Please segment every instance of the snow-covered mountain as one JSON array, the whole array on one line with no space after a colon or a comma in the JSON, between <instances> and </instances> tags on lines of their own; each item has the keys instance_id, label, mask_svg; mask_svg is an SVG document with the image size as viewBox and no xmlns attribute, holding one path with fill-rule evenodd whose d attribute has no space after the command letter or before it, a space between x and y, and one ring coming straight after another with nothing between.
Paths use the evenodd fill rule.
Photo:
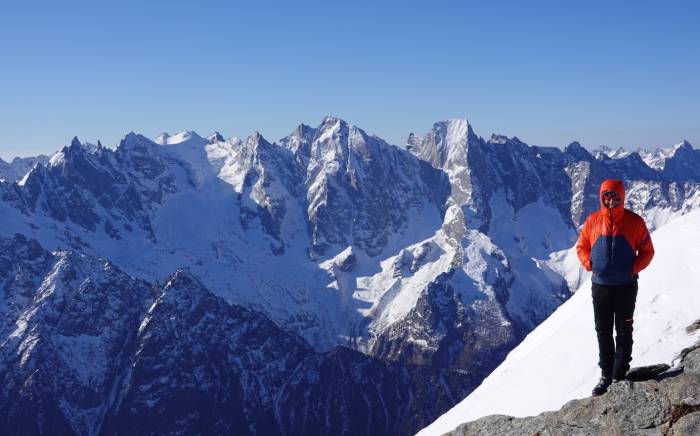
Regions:
<instances>
[{"instance_id":1,"label":"snow-covered mountain","mask_svg":"<svg viewBox=\"0 0 700 436\"><path fill-rule=\"evenodd\" d=\"M623 158L635 153L639 155L646 165L655 170L663 171L667 160L673 157L679 150L683 148L692 150L692 147L688 141L685 140L668 148L657 148L652 150L641 148L637 150L628 150L621 147L614 149L604 146L599 147L591 152L598 160L617 159Z\"/></svg>"},{"instance_id":2,"label":"snow-covered mountain","mask_svg":"<svg viewBox=\"0 0 700 436\"><path fill-rule=\"evenodd\" d=\"M700 206L700 175L693 169L700 153L687 144L669 155L663 170L648 167L636 152L618 159L597 159L577 142L563 149L529 146L517 139L494 135L487 141L477 135L466 119L438 122L424 135L410 135L406 149L396 147L337 117L327 117L316 127L301 125L279 142L270 142L257 132L244 139L226 139L217 132L205 138L193 132L160 135L155 141L134 133L127 134L114 150L82 143L77 138L16 183L0 182L0 237L13 238L19 233L53 251L68 251L106 259L129 276L151 283L167 283L175 271L185 267L196 281L226 303L255 312L300 338L315 353L327 353L342 345L389 364L441 371L442 376L458 373L466 393L477 386L505 357L509 351L568 298L581 280L578 270L567 270L561 260L576 238L578 225L598 205L597 192L601 180L611 177L626 179L628 206L644 216L655 229ZM460 398L440 403L443 411ZM9 319L14 323L21 312L13 312Z\"/></svg>"},{"instance_id":3,"label":"snow-covered mountain","mask_svg":"<svg viewBox=\"0 0 700 436\"><path fill-rule=\"evenodd\" d=\"M440 435L454 429L460 424L488 415L499 414L521 417L535 415L545 411L558 409L570 400L589 396L600 375L597 363L597 345L590 292L591 281L587 278L576 293L533 331L509 354L503 363L486 378L478 388L459 404L422 431L418 435ZM678 352L700 340L700 329L691 327L700 317L700 295L697 291L697 285L700 281L700 269L696 261L700 256L700 210L696 210L658 230L651 235L657 253L650 266L640 274L639 290L635 312L634 348L632 366L641 366L662 363L674 364ZM574 255L569 257L569 262L577 261Z\"/></svg>"},{"instance_id":4,"label":"snow-covered mountain","mask_svg":"<svg viewBox=\"0 0 700 436\"><path fill-rule=\"evenodd\" d=\"M277 326L262 314L228 303L208 291L188 272L178 269L162 286L129 277L110 262L71 251L47 252L35 241L18 234L10 239L0 238L0 387L0 428L4 434L192 434L406 434L416 430L467 392L464 375L427 368L414 368L382 362L353 350L338 347L327 353L315 353L300 337Z\"/></svg>"},{"instance_id":5,"label":"snow-covered mountain","mask_svg":"<svg viewBox=\"0 0 700 436\"><path fill-rule=\"evenodd\" d=\"M16 157L10 162L6 162L0 158L0 182L4 181L10 183L21 180L31 169L39 163L46 164L49 160L49 156L41 155L33 157L22 158Z\"/></svg>"},{"instance_id":6,"label":"snow-covered mountain","mask_svg":"<svg viewBox=\"0 0 700 436\"><path fill-rule=\"evenodd\" d=\"M161 280L181 265L188 265L204 282L227 300L263 310L275 319L302 334L319 349L327 349L347 339L362 317L357 315L351 294L326 291L337 281L331 262L319 265L352 246L359 256L376 257L379 250L391 245L384 258L438 230L440 226L439 196L433 199L434 185L444 190L439 173L402 150L391 146L338 119L328 118L316 129L301 126L279 145L269 143L258 133L244 140L204 139L191 132L159 138L160 145L136 134L128 134L115 150L84 147L77 139L56 154L48 165L36 168L21 185L2 184L3 234L10 235L17 232L35 237L48 247L70 247L109 258L135 276Z\"/></svg>"},{"instance_id":7,"label":"snow-covered mountain","mask_svg":"<svg viewBox=\"0 0 700 436\"><path fill-rule=\"evenodd\" d=\"M609 158L614 159L625 157L632 153L633 151L620 147L616 149L606 146L601 146L592 151L592 153L596 158L600 160Z\"/></svg>"}]
</instances>

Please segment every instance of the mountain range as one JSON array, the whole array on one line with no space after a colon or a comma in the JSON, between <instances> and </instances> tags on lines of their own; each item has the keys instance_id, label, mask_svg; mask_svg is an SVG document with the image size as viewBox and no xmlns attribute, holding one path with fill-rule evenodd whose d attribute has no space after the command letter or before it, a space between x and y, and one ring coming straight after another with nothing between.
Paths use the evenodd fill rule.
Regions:
<instances>
[{"instance_id":1,"label":"mountain range","mask_svg":"<svg viewBox=\"0 0 700 436\"><path fill-rule=\"evenodd\" d=\"M0 265L4 327L0 339L0 379L4 380L2 426L18 433L46 433L49 427L80 434L148 433L197 432L268 434L409 434L422 428L477 387L520 341L572 295L586 277L565 261L583 219L598 206L597 188L604 178L622 178L627 184L627 206L643 216L654 230L700 205L700 152L686 142L647 154L590 152L575 142L564 148L530 146L515 138L494 135L487 140L475 134L467 120L438 121L425 135L410 135L405 147L394 146L341 119L327 116L316 128L301 124L286 138L270 143L257 132L244 139L184 132L151 139L129 132L114 149L74 141L27 172L2 172L0 187L0 236L8 254ZM30 414L41 416L31 428L24 427ZM364 416L362 424L348 417Z\"/></svg>"}]
</instances>

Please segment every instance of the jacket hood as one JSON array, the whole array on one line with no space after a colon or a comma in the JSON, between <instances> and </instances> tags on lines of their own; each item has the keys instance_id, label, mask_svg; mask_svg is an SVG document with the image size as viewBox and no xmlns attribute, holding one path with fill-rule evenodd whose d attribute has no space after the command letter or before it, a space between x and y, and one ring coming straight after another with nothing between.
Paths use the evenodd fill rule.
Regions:
<instances>
[{"instance_id":1,"label":"jacket hood","mask_svg":"<svg viewBox=\"0 0 700 436\"><path fill-rule=\"evenodd\" d=\"M613 214L617 215L623 213L624 207L625 195L624 184L622 180L606 179L601 185L599 192L599 198L601 210L608 210L603 201L603 192L613 191L617 193L620 197L620 203L617 207L613 208Z\"/></svg>"}]
</instances>

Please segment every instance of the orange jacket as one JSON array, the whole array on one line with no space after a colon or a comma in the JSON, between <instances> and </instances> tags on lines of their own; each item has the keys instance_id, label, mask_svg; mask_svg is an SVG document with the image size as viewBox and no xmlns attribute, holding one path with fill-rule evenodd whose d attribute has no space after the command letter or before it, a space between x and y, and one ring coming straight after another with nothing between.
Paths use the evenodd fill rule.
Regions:
<instances>
[{"instance_id":1,"label":"orange jacket","mask_svg":"<svg viewBox=\"0 0 700 436\"><path fill-rule=\"evenodd\" d=\"M629 210L624 208L624 186L621 180L605 180L600 187L599 195L601 209L591 214L586 220L581 231L576 247L578 256L585 269L593 272L592 281L599 284L610 285L619 285L628 283L633 280L635 275L649 265L654 254L654 248L648 230L644 221L640 216ZM614 191L621 196L620 206L608 209L603 202L603 192Z\"/></svg>"}]
</instances>

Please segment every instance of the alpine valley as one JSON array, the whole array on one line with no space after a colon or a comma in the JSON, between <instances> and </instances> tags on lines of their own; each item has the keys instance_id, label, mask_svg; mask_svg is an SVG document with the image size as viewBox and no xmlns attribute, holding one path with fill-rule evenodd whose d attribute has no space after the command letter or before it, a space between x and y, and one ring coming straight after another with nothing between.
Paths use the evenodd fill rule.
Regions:
<instances>
[{"instance_id":1,"label":"alpine valley","mask_svg":"<svg viewBox=\"0 0 700 436\"><path fill-rule=\"evenodd\" d=\"M316 127L303 125L273 144L257 133L243 139L186 132L151 139L129 132L114 149L74 140L52 156L0 162L0 427L6 435L258 434L263 435L409 435L425 427L472 392L520 342L578 289L586 275L571 259L580 224L598 206L598 187L606 177L625 180L627 206L644 217L651 231L700 206L700 152L686 142L655 151L588 150L575 142L564 148L530 146L513 137L480 138L465 119L437 122L425 135L410 135L404 147L394 146L339 118L327 117Z\"/></svg>"}]
</instances>

